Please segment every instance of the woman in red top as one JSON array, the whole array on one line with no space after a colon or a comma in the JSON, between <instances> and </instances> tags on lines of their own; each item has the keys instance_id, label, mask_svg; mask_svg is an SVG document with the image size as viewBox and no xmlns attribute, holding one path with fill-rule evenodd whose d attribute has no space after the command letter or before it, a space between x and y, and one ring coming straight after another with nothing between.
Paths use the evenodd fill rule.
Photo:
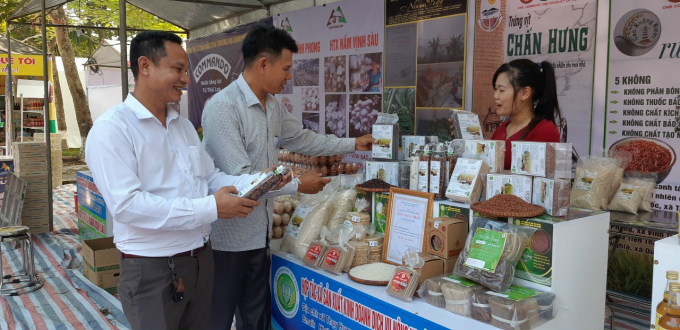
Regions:
<instances>
[{"instance_id":1,"label":"woman in red top","mask_svg":"<svg viewBox=\"0 0 680 330\"><path fill-rule=\"evenodd\" d=\"M556 142L560 142L560 135L555 123L560 123L562 119L558 102L556 90L555 74L553 66L547 61L536 63L527 59L518 59L502 65L495 73L493 79L495 108L498 115L503 116L509 116L509 120L502 123L496 130L492 136L493 140L506 140L505 169L509 171L511 163L511 141Z\"/></svg>"}]
</instances>

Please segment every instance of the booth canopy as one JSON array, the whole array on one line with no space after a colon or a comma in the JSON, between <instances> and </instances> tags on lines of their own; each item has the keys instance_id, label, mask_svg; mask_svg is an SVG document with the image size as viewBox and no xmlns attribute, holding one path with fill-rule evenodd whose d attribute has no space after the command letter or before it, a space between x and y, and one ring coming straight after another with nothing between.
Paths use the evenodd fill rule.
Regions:
<instances>
[{"instance_id":1,"label":"booth canopy","mask_svg":"<svg viewBox=\"0 0 680 330\"><path fill-rule=\"evenodd\" d=\"M89 59L87 65L102 67L117 68L121 68L121 50L120 41L104 40ZM129 47L130 43L128 42L127 50L128 50L127 58L129 58Z\"/></svg>"},{"instance_id":2,"label":"booth canopy","mask_svg":"<svg viewBox=\"0 0 680 330\"><path fill-rule=\"evenodd\" d=\"M9 40L11 40L11 49L13 54L32 55L42 55L42 50L13 39L9 39L3 34L0 34L0 54L7 54L8 52Z\"/></svg>"}]
</instances>

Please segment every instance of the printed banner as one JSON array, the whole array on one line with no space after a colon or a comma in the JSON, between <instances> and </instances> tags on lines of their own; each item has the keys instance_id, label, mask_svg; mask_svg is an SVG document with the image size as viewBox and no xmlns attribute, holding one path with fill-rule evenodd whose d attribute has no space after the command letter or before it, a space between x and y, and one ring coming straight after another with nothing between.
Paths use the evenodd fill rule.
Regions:
<instances>
[{"instance_id":1,"label":"printed banner","mask_svg":"<svg viewBox=\"0 0 680 330\"><path fill-rule=\"evenodd\" d=\"M370 133L378 113L382 111L383 85L383 33L384 27L383 2L378 0L348 0L323 6L319 6L280 15L274 18L274 25L289 32L298 44L298 53L293 55L292 79L277 97L302 123L304 127L320 134L332 134L344 138L354 138ZM359 152L345 156L346 161L359 162L370 157L370 153Z\"/></svg>"},{"instance_id":2,"label":"printed banner","mask_svg":"<svg viewBox=\"0 0 680 330\"><path fill-rule=\"evenodd\" d=\"M467 1L459 0L427 1L398 0L386 2L386 14L385 77L384 112L398 114L400 118L400 127L402 135L413 135L438 136L440 141L451 140L448 120L451 115L450 109L462 109L464 104L465 86L465 61L467 38Z\"/></svg>"},{"instance_id":3,"label":"printed banner","mask_svg":"<svg viewBox=\"0 0 680 330\"><path fill-rule=\"evenodd\" d=\"M12 54L12 76L44 76L43 67L43 55L30 55ZM7 74L8 54L0 54L0 75L3 76Z\"/></svg>"},{"instance_id":4,"label":"printed banner","mask_svg":"<svg viewBox=\"0 0 680 330\"><path fill-rule=\"evenodd\" d=\"M331 279L285 258L278 252L273 252L272 257L272 329L278 330L285 329L375 329L442 330L446 328L421 317L411 311L400 309L391 304L376 298L352 287Z\"/></svg>"},{"instance_id":5,"label":"printed banner","mask_svg":"<svg viewBox=\"0 0 680 330\"><path fill-rule=\"evenodd\" d=\"M627 166L626 171L650 173L656 174L656 189L653 195L653 209L676 211L680 210L680 168L677 164L677 152L680 148L680 84L675 74L680 68L680 41L677 37L677 31L680 26L680 2L676 0L628 1L612 1L610 10L609 62L605 128L605 151L627 151L633 154L633 161Z\"/></svg>"},{"instance_id":6,"label":"printed banner","mask_svg":"<svg viewBox=\"0 0 680 330\"><path fill-rule=\"evenodd\" d=\"M477 0L475 36L473 111L479 115L483 122L485 138L489 138L503 120L496 112L494 107L492 79L495 72L502 64L517 59L526 58L536 62L549 61L555 68L558 99L563 119L558 126L563 141L572 143L577 154L588 155L590 151L590 140L594 68L594 53L597 6L597 0L511 0Z\"/></svg>"},{"instance_id":7,"label":"printed banner","mask_svg":"<svg viewBox=\"0 0 680 330\"><path fill-rule=\"evenodd\" d=\"M244 69L245 65L241 51L242 42L248 32L255 26L272 24L272 18L265 19L236 27L227 31L201 38L187 40L186 47L190 62L189 75L191 80L188 87L189 93L189 118L197 130L201 125L201 119L204 105L211 97L237 79Z\"/></svg>"}]
</instances>

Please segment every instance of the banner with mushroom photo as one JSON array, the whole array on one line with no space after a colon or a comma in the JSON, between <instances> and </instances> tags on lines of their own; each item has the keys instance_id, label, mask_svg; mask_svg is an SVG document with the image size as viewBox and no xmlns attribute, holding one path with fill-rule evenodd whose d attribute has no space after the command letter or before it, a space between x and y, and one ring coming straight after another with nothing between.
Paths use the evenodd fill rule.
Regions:
<instances>
[{"instance_id":1,"label":"banner with mushroom photo","mask_svg":"<svg viewBox=\"0 0 680 330\"><path fill-rule=\"evenodd\" d=\"M677 156L680 149L680 83L676 74L680 66L680 40L677 36L677 31L680 26L680 1L676 0L628 1L611 1L606 111L605 116L605 151L629 153L633 156L626 168L626 174L640 172L655 178L656 188L652 196L652 209L680 212L680 167L677 163Z\"/></svg>"},{"instance_id":2,"label":"banner with mushroom photo","mask_svg":"<svg viewBox=\"0 0 680 330\"><path fill-rule=\"evenodd\" d=\"M426 1L408 0L392 0L385 3L386 20L385 37L385 88L383 100L383 112L399 114L401 135L416 135L439 136L440 141L450 140L450 130L448 120L451 116L451 109L463 109L464 104L467 11L467 0Z\"/></svg>"},{"instance_id":3,"label":"banner with mushroom photo","mask_svg":"<svg viewBox=\"0 0 680 330\"><path fill-rule=\"evenodd\" d=\"M274 25L289 32L298 43L298 53L293 55L292 80L288 82L283 92L275 97L283 102L291 113L300 120L305 128L321 134L332 134L344 138L355 138L370 133L378 113L382 111L383 85L382 75L384 28L383 0L346 0L325 5L287 13L274 17ZM344 157L346 161L359 162L370 157L370 153L358 152Z\"/></svg>"}]
</instances>

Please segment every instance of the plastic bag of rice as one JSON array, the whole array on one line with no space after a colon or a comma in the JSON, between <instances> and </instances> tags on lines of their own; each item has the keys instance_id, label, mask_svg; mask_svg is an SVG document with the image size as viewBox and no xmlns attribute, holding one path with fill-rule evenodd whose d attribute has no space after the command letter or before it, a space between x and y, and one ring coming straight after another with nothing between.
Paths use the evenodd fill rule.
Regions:
<instances>
[{"instance_id":1,"label":"plastic bag of rice","mask_svg":"<svg viewBox=\"0 0 680 330\"><path fill-rule=\"evenodd\" d=\"M600 210L608 205L602 205L603 197L607 192L607 188L611 186L615 174L622 164L617 159L609 158L581 157L577 164L576 175L570 198L570 205L574 207L593 210Z\"/></svg>"},{"instance_id":2,"label":"plastic bag of rice","mask_svg":"<svg viewBox=\"0 0 680 330\"><path fill-rule=\"evenodd\" d=\"M655 182L650 180L626 178L622 180L620 185L614 197L608 205L608 210L637 214L640 205L647 194L654 188Z\"/></svg>"}]
</instances>

